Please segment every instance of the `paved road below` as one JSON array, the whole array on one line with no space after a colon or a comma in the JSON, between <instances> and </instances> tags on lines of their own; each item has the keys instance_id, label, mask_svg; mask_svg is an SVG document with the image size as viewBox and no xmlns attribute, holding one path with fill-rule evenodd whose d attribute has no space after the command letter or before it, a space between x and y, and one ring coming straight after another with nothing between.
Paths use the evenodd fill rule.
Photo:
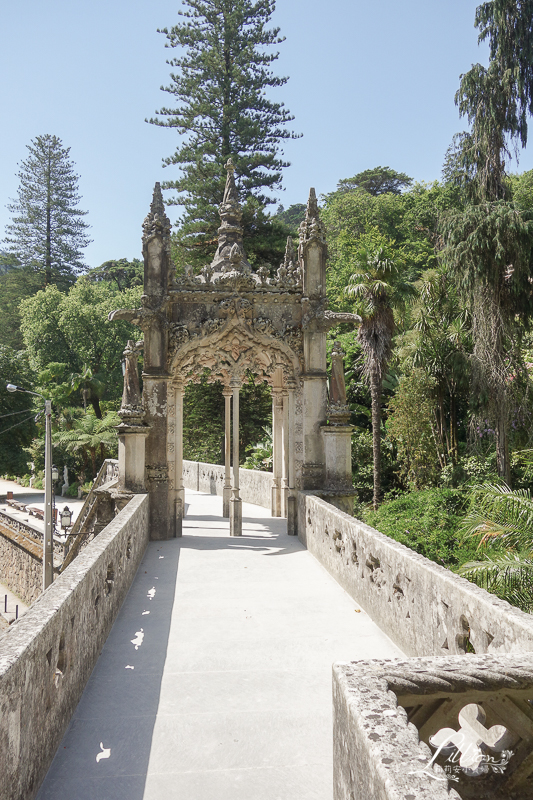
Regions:
<instances>
[{"instance_id":1,"label":"paved road below","mask_svg":"<svg viewBox=\"0 0 533 800\"><path fill-rule=\"evenodd\" d=\"M332 733L331 666L334 661L358 658L385 658L403 655L338 585L295 538L287 536L285 520L272 519L263 508L243 504L243 538L229 538L228 521L221 518L221 499L187 490L188 509L183 539L150 543L141 566L46 779L37 797L41 800L332 800Z\"/></svg>"}]
</instances>

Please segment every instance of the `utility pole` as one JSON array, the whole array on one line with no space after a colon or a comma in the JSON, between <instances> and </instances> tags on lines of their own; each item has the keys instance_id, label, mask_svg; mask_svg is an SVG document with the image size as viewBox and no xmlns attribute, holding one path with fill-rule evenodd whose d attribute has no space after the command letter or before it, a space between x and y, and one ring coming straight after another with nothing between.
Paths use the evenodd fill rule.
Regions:
<instances>
[{"instance_id":1,"label":"utility pole","mask_svg":"<svg viewBox=\"0 0 533 800\"><path fill-rule=\"evenodd\" d=\"M43 559L43 592L53 581L53 535L52 512L52 494L53 490L52 477L52 457L51 434L51 401L45 398L45 497L44 520Z\"/></svg>"}]
</instances>

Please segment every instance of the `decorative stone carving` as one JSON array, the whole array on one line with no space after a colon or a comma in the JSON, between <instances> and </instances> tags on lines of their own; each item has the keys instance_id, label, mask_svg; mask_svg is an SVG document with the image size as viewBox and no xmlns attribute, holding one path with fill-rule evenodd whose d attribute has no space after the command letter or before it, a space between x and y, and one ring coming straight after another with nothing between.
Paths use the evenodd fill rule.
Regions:
<instances>
[{"instance_id":1,"label":"decorative stone carving","mask_svg":"<svg viewBox=\"0 0 533 800\"><path fill-rule=\"evenodd\" d=\"M190 335L186 326L180 323L171 323L169 327L169 352L174 353L182 346L189 341Z\"/></svg>"},{"instance_id":2,"label":"decorative stone carving","mask_svg":"<svg viewBox=\"0 0 533 800\"><path fill-rule=\"evenodd\" d=\"M254 321L254 330L258 333L262 335L269 336L275 336L276 332L275 328L271 320L267 319L259 318Z\"/></svg>"},{"instance_id":3,"label":"decorative stone carving","mask_svg":"<svg viewBox=\"0 0 533 800\"><path fill-rule=\"evenodd\" d=\"M166 215L162 196L160 183L158 181L155 186L151 208L142 225L143 233L143 244L147 243L153 237L159 235L166 239L170 239L170 230L171 228L170 221Z\"/></svg>"},{"instance_id":4,"label":"decorative stone carving","mask_svg":"<svg viewBox=\"0 0 533 800\"><path fill-rule=\"evenodd\" d=\"M203 335L209 335L216 332L219 328L225 324L225 320L217 318L215 319L209 319L205 321L202 325L202 331Z\"/></svg>"},{"instance_id":5,"label":"decorative stone carving","mask_svg":"<svg viewBox=\"0 0 533 800\"><path fill-rule=\"evenodd\" d=\"M213 272L247 274L251 272L251 267L246 258L242 244L242 229L241 225L242 213L238 200L238 194L234 175L235 169L231 157L226 164L227 176L223 201L219 209L219 213L221 220L221 225L218 230L219 244L211 266Z\"/></svg>"},{"instance_id":6,"label":"decorative stone carving","mask_svg":"<svg viewBox=\"0 0 533 800\"><path fill-rule=\"evenodd\" d=\"M157 483L166 482L168 479L168 469L167 465L160 465L150 466L146 465L146 471L147 477L150 482Z\"/></svg>"},{"instance_id":7,"label":"decorative stone carving","mask_svg":"<svg viewBox=\"0 0 533 800\"><path fill-rule=\"evenodd\" d=\"M325 227L319 215L318 206L315 189L311 187L306 210L306 215L299 227L299 244L298 255L299 259L303 258L306 249L311 242L316 241L325 246L326 240Z\"/></svg>"}]
</instances>

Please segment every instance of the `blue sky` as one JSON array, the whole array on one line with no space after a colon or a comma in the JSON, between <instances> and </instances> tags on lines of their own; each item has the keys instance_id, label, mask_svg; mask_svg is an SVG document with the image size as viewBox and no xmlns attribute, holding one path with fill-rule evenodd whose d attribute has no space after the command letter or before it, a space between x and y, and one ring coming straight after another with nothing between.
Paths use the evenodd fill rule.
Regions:
<instances>
[{"instance_id":1,"label":"blue sky","mask_svg":"<svg viewBox=\"0 0 533 800\"><path fill-rule=\"evenodd\" d=\"M10 215L5 206L17 194L17 165L27 157L26 145L37 135L48 133L60 136L80 174L81 209L87 210L93 242L85 252L89 267L113 258L140 257L141 225L149 207L154 181L175 178L177 167L162 169L162 158L174 152L178 141L175 131L150 125L143 121L172 98L159 88L168 82L166 39L156 28L176 24L181 3L168 0L25 0L9 3L3 0L0 105L3 110L0 173L0 239ZM388 165L422 182L439 179L444 153L455 132L465 129L453 101L460 75L476 62L487 63L487 48L478 46L473 24L476 0L376 0L278 0L273 22L286 38L274 67L277 74L290 76L289 82L273 94L296 116L292 127L304 137L286 144L283 152L292 165L285 170L284 191L278 196L284 206L306 201L310 185L320 194L334 190L338 180L377 165ZM521 154L519 171L533 168L533 150ZM171 208L168 215L175 220L178 211Z\"/></svg>"}]
</instances>

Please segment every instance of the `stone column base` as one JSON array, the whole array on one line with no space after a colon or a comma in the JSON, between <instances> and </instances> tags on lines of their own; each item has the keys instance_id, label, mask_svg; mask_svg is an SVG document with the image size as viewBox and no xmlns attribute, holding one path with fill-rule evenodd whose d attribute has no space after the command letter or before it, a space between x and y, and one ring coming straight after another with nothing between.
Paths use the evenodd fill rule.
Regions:
<instances>
[{"instance_id":1,"label":"stone column base","mask_svg":"<svg viewBox=\"0 0 533 800\"><path fill-rule=\"evenodd\" d=\"M232 498L230 500L230 512L229 516L230 522L230 536L242 536L242 500L239 498Z\"/></svg>"},{"instance_id":2,"label":"stone column base","mask_svg":"<svg viewBox=\"0 0 533 800\"><path fill-rule=\"evenodd\" d=\"M231 487L223 487L223 508L222 515L225 519L230 517L230 507L231 491Z\"/></svg>"}]
</instances>

